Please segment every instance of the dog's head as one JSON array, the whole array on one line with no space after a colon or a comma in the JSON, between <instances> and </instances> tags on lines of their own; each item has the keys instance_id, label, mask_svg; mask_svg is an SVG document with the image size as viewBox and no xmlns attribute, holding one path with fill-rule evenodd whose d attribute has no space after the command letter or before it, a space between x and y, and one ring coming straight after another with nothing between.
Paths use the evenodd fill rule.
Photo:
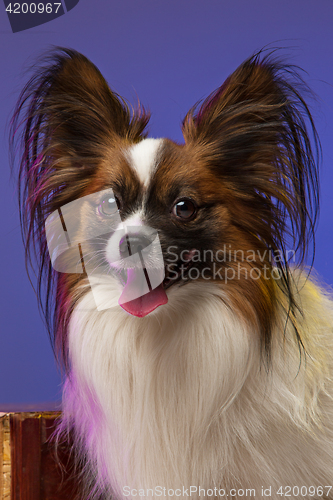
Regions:
<instances>
[{"instance_id":1,"label":"dog's head","mask_svg":"<svg viewBox=\"0 0 333 500\"><path fill-rule=\"evenodd\" d=\"M46 272L49 294L55 279L57 284L56 329L64 331L71 311L88 276L91 286L102 277L116 284L118 303L129 313L142 317L166 305L174 290L191 282L212 283L225 289L229 302L247 320L259 325L264 347L269 351L271 322L274 315L275 294L272 280L276 275L287 291L292 308L295 302L288 284L289 276L285 234L291 229L293 246L303 260L314 227L317 203L317 169L304 119L308 118L313 128L311 116L297 86L292 85L280 63L258 54L245 61L201 106L191 109L183 121L184 145L165 139L147 139L145 131L149 118L143 107L131 112L125 101L110 89L100 72L88 59L74 51L61 49L49 57L46 65L30 80L22 93L14 115L13 129L16 133L23 113L22 156L20 174L22 223L28 258L32 247L39 253L40 280Z\"/></svg>"}]
</instances>

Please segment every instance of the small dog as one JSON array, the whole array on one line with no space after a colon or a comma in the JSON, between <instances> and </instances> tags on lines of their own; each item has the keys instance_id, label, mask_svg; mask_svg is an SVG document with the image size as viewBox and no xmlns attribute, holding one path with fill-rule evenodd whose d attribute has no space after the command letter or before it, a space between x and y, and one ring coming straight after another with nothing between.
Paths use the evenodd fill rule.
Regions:
<instances>
[{"instance_id":1,"label":"small dog","mask_svg":"<svg viewBox=\"0 0 333 500\"><path fill-rule=\"evenodd\" d=\"M189 111L183 122L184 145L165 139L148 139L145 131L150 116L142 106L132 111L123 99L112 91L97 68L84 56L69 49L56 49L24 88L13 117L13 135L21 139L22 149L19 178L21 218L28 261L34 250L39 266L38 290L58 358L65 368L62 420L58 432L74 431L76 455L84 461L85 485L84 498L131 498L145 496L206 498L213 497L333 498L333 300L303 265L314 232L318 205L318 137L304 96L308 89L294 68L281 64L273 54L256 54L244 62L212 95Z\"/></svg>"}]
</instances>

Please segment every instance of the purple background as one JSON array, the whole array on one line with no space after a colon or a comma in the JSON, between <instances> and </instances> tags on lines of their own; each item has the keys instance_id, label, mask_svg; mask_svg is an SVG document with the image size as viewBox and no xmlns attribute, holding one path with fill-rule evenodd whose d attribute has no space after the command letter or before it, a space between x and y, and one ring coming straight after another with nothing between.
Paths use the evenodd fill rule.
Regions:
<instances>
[{"instance_id":1,"label":"purple background","mask_svg":"<svg viewBox=\"0 0 333 500\"><path fill-rule=\"evenodd\" d=\"M136 96L153 112L150 127L152 137L166 136L181 142L180 122L189 108L220 85L227 76L247 57L267 44L288 48L289 60L308 71L306 79L318 96L318 103L312 106L323 148L323 163L321 175L322 208L317 234L317 245L315 268L327 283L333 284L333 267L331 262L332 230L333 147L332 143L333 119L333 68L332 64L333 32L332 28L333 4L331 0L308 2L301 0L120 0L80 0L79 4L67 14L47 24L13 35L2 3L0 7L0 100L1 222L0 257L1 274L0 287L0 342L0 409L7 403L54 401L60 399L60 376L57 372L47 334L38 312L35 296L26 276L16 200L15 186L10 182L6 126L19 92L26 80L23 70L44 50L52 44L74 48L89 57L99 68L114 90L135 104Z\"/></svg>"}]
</instances>

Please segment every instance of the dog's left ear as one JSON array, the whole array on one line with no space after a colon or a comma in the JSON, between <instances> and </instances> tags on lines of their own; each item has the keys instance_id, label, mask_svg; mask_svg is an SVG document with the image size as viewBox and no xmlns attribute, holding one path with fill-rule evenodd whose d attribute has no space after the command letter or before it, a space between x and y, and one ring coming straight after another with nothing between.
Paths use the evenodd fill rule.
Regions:
<instances>
[{"instance_id":1,"label":"dog's left ear","mask_svg":"<svg viewBox=\"0 0 333 500\"><path fill-rule=\"evenodd\" d=\"M275 148L279 140L279 133L283 132L281 127L284 113L288 104L288 93L284 83L279 77L279 68L277 64L273 64L266 60L260 61L258 55L246 61L214 92L205 100L199 109L192 108L186 116L183 123L183 132L186 143L199 143L209 147L205 151L218 161L220 169L224 168L225 173L242 175L242 169L257 160L261 162L270 163L274 158Z\"/></svg>"},{"instance_id":2,"label":"dog's left ear","mask_svg":"<svg viewBox=\"0 0 333 500\"><path fill-rule=\"evenodd\" d=\"M243 220L239 222L247 233L256 234L274 248L281 248L288 223L292 229L295 248L300 250L300 259L304 258L308 242L312 237L317 214L318 202L318 155L313 155L313 145L317 154L321 148L309 109L302 96L303 91L309 93L308 88L294 68L286 66L271 56L261 57L260 53L247 60L198 108L191 109L184 119L183 132L186 144L196 150L196 155L224 182L233 189L233 194L242 206Z\"/></svg>"}]
</instances>

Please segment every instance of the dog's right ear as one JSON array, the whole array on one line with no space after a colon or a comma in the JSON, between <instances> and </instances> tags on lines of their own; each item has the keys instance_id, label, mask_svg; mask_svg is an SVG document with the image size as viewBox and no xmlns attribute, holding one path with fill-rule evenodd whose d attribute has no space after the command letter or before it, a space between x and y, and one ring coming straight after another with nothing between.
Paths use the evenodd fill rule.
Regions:
<instances>
[{"instance_id":1,"label":"dog's right ear","mask_svg":"<svg viewBox=\"0 0 333 500\"><path fill-rule=\"evenodd\" d=\"M74 51L66 49L62 49L52 55L53 63L46 71L39 87L37 97L43 99L41 111L46 113L52 133L56 140L64 140L69 143L76 153L81 153L82 141L86 144L92 141L96 144L104 144L114 135L128 138L132 141L136 141L142 133L147 123L147 116L140 116L133 120L128 107L123 100L111 90L97 67L84 56Z\"/></svg>"},{"instance_id":2,"label":"dog's right ear","mask_svg":"<svg viewBox=\"0 0 333 500\"><path fill-rule=\"evenodd\" d=\"M30 212L33 220L37 208L43 211L44 220L50 212L81 196L94 173L109 149L120 139L133 143L146 136L144 131L150 117L141 106L136 112L132 112L124 100L111 90L98 69L84 55L72 50L59 48L48 55L42 65L38 65L34 75L23 89L14 113L11 130L12 151L17 153L16 143L20 141L22 148L20 154L20 180L21 208Z\"/></svg>"},{"instance_id":3,"label":"dog's right ear","mask_svg":"<svg viewBox=\"0 0 333 500\"><path fill-rule=\"evenodd\" d=\"M35 254L39 263L39 287L44 272L50 284L52 271L49 260L44 224L47 217L64 205L84 195L103 160L109 161L109 153L116 143L135 143L145 137L145 128L150 117L141 106L133 112L122 98L112 92L98 69L84 56L73 50L58 48L51 52L35 67L33 75L21 93L12 118L10 134L12 161L13 168L17 158L19 163L18 190L22 234L25 245L27 264L36 261L30 257Z\"/></svg>"},{"instance_id":4,"label":"dog's right ear","mask_svg":"<svg viewBox=\"0 0 333 500\"><path fill-rule=\"evenodd\" d=\"M115 136L126 138L134 142L138 141L147 124L149 118L142 109L133 117L125 102L111 90L98 69L83 55L75 51L67 49L57 49L46 58L46 63L42 68L38 67L36 74L28 83L22 93L16 111L16 117L29 104L25 116L26 120L25 141L30 140L36 145L36 140L40 149L40 140L43 135L43 150L47 145L48 153L56 157L67 156L74 156L82 158L98 155L98 147L106 145L111 142ZM25 143L25 154L30 144Z\"/></svg>"}]
</instances>

